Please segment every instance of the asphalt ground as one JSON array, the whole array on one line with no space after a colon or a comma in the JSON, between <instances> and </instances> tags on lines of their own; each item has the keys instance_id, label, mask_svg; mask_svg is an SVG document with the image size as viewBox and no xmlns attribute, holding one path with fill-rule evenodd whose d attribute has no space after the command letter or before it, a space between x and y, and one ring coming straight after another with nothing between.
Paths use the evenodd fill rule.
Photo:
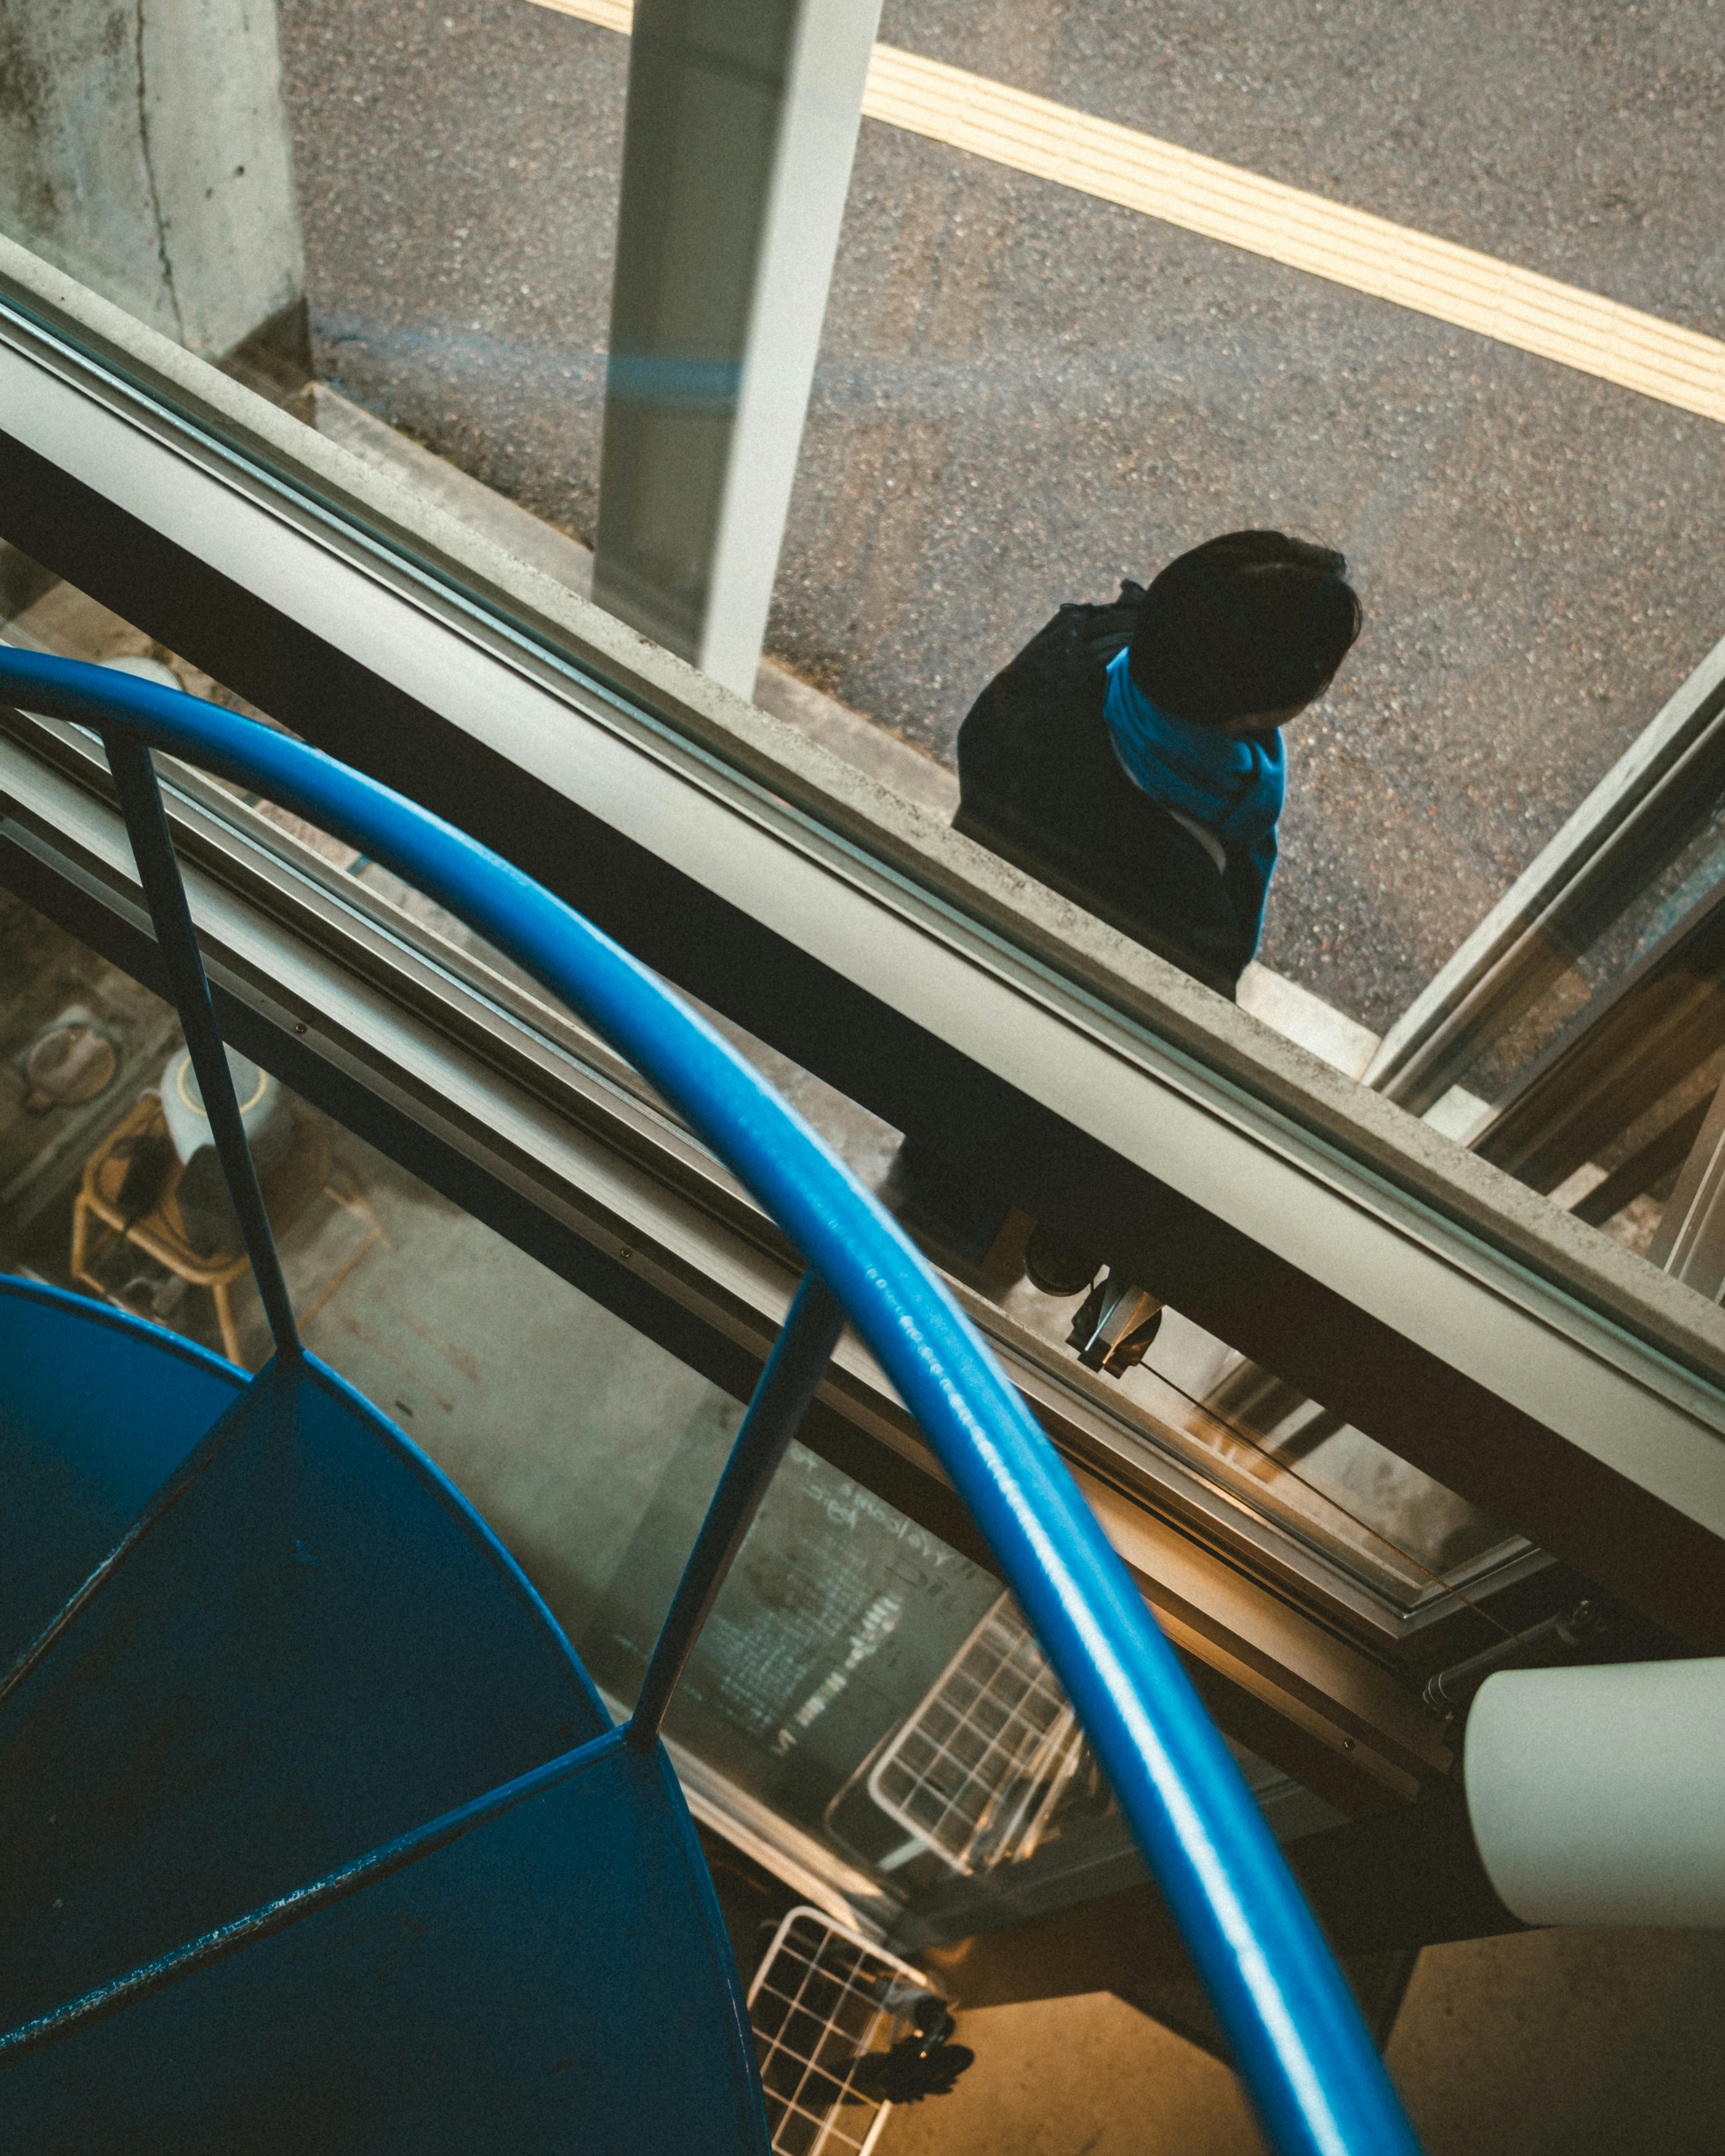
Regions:
<instances>
[{"instance_id":1,"label":"asphalt ground","mask_svg":"<svg viewBox=\"0 0 1725 2156\"><path fill-rule=\"evenodd\" d=\"M1389 1024L1725 629L1725 429L1550 363L883 126L865 122L783 560L768 648L851 706L946 758L975 690L1064 598L1098 597L1218 530L1272 523L1343 546L1354 563L1369 625L1332 694L1290 730L1293 780L1261 957L1378 1030ZM1604 293L1714 336L1725 335L1725 181L1715 151L1725 83L1725 7L1449 6L1411 0L888 0L883 38ZM515 0L282 0L282 24L320 371L344 391L578 536L592 540L627 46L622 37Z\"/></svg>"}]
</instances>

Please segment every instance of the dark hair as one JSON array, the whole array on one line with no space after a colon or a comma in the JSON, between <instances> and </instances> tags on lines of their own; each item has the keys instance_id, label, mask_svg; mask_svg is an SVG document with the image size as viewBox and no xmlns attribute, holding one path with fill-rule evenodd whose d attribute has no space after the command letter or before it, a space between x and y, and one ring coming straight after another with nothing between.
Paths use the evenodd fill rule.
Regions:
<instances>
[{"instance_id":1,"label":"dark hair","mask_svg":"<svg viewBox=\"0 0 1725 2156\"><path fill-rule=\"evenodd\" d=\"M1243 531L1214 538L1178 557L1155 577L1141 605L1130 648L1129 670L1133 681L1158 707L1189 723L1212 726L1308 703L1327 686L1360 632L1363 617L1358 597L1347 581L1343 555L1275 531Z\"/></svg>"}]
</instances>

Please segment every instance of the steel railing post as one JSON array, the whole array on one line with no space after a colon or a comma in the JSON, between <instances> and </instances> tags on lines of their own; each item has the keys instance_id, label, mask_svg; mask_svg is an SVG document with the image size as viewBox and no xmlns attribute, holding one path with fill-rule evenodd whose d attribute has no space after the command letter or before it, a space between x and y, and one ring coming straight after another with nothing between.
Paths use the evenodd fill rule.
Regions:
<instances>
[{"instance_id":1,"label":"steel railing post","mask_svg":"<svg viewBox=\"0 0 1725 2156\"><path fill-rule=\"evenodd\" d=\"M149 749L117 728L106 728L102 734L142 886L230 1197L276 1347L284 1354L298 1354L300 1343L242 1119Z\"/></svg>"},{"instance_id":2,"label":"steel railing post","mask_svg":"<svg viewBox=\"0 0 1725 2156\"><path fill-rule=\"evenodd\" d=\"M629 1744L644 1750L655 1743L675 1688L775 1471L827 1368L846 1321L841 1307L812 1270L806 1273L758 1383L659 1635L627 1731Z\"/></svg>"}]
</instances>

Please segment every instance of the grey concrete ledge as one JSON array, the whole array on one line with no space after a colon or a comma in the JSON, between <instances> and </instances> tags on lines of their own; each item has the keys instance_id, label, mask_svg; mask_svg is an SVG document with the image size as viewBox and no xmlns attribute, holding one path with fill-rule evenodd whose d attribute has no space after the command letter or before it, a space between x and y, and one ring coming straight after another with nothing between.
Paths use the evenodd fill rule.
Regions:
<instances>
[{"instance_id":1,"label":"grey concrete ledge","mask_svg":"<svg viewBox=\"0 0 1725 2156\"><path fill-rule=\"evenodd\" d=\"M520 562L551 578L562 588L587 600L591 595L593 556L587 546L468 474L326 384L313 382L289 408L370 466L492 541ZM949 822L959 801L957 776L937 761L801 679L788 667L768 656L759 665L753 704L908 801Z\"/></svg>"}]
</instances>

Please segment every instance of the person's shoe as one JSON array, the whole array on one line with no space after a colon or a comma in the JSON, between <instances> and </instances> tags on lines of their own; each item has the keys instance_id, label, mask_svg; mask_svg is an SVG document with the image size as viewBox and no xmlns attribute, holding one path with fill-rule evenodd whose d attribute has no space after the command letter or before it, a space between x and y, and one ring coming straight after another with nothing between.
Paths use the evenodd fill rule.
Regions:
<instances>
[{"instance_id":1,"label":"person's shoe","mask_svg":"<svg viewBox=\"0 0 1725 2156\"><path fill-rule=\"evenodd\" d=\"M1070 1237L1045 1223L1038 1222L1025 1246L1024 1258L1025 1270L1033 1285L1049 1296L1063 1298L1080 1293L1091 1286L1101 1262L1083 1250Z\"/></svg>"}]
</instances>

